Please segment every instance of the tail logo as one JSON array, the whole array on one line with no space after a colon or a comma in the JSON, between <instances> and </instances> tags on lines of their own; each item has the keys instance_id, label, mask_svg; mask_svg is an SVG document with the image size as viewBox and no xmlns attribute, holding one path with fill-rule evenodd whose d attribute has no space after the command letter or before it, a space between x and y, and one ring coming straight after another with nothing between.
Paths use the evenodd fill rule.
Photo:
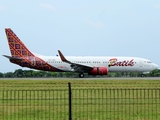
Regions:
<instances>
[{"instance_id":1,"label":"tail logo","mask_svg":"<svg viewBox=\"0 0 160 120\"><path fill-rule=\"evenodd\" d=\"M17 58L21 57L25 57L34 56L27 48L21 41L14 32L10 29L5 29L7 38L8 40L8 42L12 56L13 57L19 57Z\"/></svg>"},{"instance_id":2,"label":"tail logo","mask_svg":"<svg viewBox=\"0 0 160 120\"><path fill-rule=\"evenodd\" d=\"M27 67L41 70L52 71L59 71L58 69L50 65L40 58L36 56L31 52L28 49L17 36L10 28L6 28L5 30L8 41L8 42L10 49L11 54L13 58L16 58L20 60L10 60L11 62L19 65L23 67Z\"/></svg>"}]
</instances>

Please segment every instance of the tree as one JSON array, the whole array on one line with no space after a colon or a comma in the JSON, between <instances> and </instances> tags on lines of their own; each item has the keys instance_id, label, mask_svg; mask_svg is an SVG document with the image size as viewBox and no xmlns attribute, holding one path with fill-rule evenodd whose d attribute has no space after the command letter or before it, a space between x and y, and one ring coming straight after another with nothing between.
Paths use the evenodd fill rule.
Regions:
<instances>
[{"instance_id":1,"label":"tree","mask_svg":"<svg viewBox=\"0 0 160 120\"><path fill-rule=\"evenodd\" d=\"M148 75L148 76L155 77L160 77L160 70L158 69L151 71Z\"/></svg>"},{"instance_id":2,"label":"tree","mask_svg":"<svg viewBox=\"0 0 160 120\"><path fill-rule=\"evenodd\" d=\"M0 78L3 78L4 76L4 74L0 72Z\"/></svg>"},{"instance_id":3,"label":"tree","mask_svg":"<svg viewBox=\"0 0 160 120\"><path fill-rule=\"evenodd\" d=\"M10 78L14 77L14 76L13 72L9 72L5 73L5 75L6 78Z\"/></svg>"},{"instance_id":4,"label":"tree","mask_svg":"<svg viewBox=\"0 0 160 120\"><path fill-rule=\"evenodd\" d=\"M46 72L46 77L52 77L52 73L50 72Z\"/></svg>"},{"instance_id":5,"label":"tree","mask_svg":"<svg viewBox=\"0 0 160 120\"><path fill-rule=\"evenodd\" d=\"M33 70L24 70L24 72L23 72L25 77L33 77Z\"/></svg>"},{"instance_id":6,"label":"tree","mask_svg":"<svg viewBox=\"0 0 160 120\"><path fill-rule=\"evenodd\" d=\"M24 71L22 69L18 69L16 70L15 71L13 74L14 74L14 77L24 77Z\"/></svg>"}]
</instances>

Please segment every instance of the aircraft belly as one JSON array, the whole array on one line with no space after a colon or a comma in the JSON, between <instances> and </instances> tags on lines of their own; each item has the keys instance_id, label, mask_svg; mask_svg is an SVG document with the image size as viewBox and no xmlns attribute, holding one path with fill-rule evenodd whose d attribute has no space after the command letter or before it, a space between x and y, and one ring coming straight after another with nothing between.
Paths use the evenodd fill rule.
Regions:
<instances>
[{"instance_id":1,"label":"aircraft belly","mask_svg":"<svg viewBox=\"0 0 160 120\"><path fill-rule=\"evenodd\" d=\"M136 72L137 70L137 68L135 67L125 66L127 67L121 66L113 66L109 68L109 71L112 72Z\"/></svg>"}]
</instances>

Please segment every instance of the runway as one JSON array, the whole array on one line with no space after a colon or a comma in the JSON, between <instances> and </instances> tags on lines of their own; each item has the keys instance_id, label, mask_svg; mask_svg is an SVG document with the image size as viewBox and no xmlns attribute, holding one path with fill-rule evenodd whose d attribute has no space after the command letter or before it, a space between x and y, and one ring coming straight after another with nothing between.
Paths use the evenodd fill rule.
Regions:
<instances>
[{"instance_id":1,"label":"runway","mask_svg":"<svg viewBox=\"0 0 160 120\"><path fill-rule=\"evenodd\" d=\"M140 77L112 77L100 78L97 77L93 78L0 78L0 80L160 80L160 77L142 77L144 78Z\"/></svg>"}]
</instances>

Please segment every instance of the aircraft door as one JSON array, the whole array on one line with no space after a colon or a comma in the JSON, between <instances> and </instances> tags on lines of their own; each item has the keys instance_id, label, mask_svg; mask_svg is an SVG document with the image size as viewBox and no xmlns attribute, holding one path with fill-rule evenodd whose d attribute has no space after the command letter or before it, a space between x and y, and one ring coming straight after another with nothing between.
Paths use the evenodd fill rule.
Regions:
<instances>
[{"instance_id":1,"label":"aircraft door","mask_svg":"<svg viewBox=\"0 0 160 120\"><path fill-rule=\"evenodd\" d=\"M143 60L140 60L139 65L141 67L143 67Z\"/></svg>"}]
</instances>

